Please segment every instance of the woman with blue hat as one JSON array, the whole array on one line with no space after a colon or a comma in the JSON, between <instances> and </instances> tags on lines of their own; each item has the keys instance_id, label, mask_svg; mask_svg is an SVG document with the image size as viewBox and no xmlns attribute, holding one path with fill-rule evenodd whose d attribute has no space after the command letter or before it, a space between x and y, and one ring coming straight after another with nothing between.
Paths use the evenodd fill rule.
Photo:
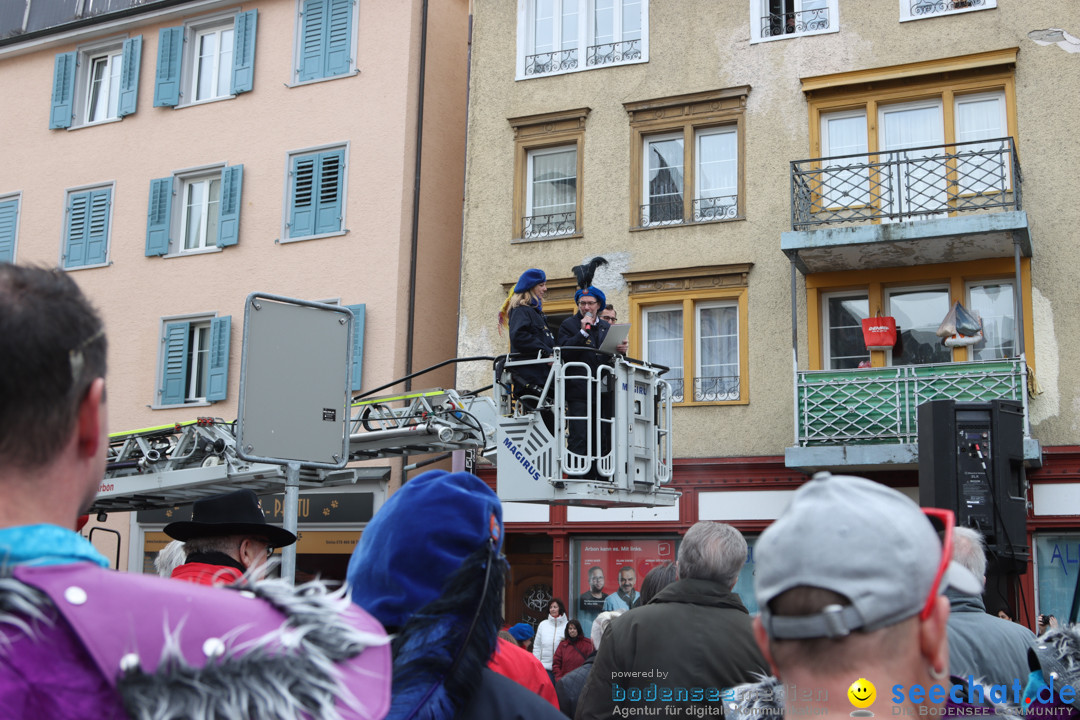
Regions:
<instances>
[{"instance_id":1,"label":"woman with blue hat","mask_svg":"<svg viewBox=\"0 0 1080 720\"><path fill-rule=\"evenodd\" d=\"M504 326L509 325L510 353L520 360L552 356L554 338L542 309L543 298L547 289L545 272L535 268L524 271L500 309L499 316L500 334ZM515 385L515 394L540 395L549 375L549 362L515 367L512 373Z\"/></svg>"}]
</instances>

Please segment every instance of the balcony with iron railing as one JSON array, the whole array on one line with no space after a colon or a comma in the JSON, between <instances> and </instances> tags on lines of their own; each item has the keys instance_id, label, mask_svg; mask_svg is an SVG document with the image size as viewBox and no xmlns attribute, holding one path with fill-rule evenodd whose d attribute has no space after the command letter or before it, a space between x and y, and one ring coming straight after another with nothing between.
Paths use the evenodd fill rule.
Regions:
<instances>
[{"instance_id":1,"label":"balcony with iron railing","mask_svg":"<svg viewBox=\"0 0 1080 720\"><path fill-rule=\"evenodd\" d=\"M695 199L691 201L689 214L682 198L660 201L639 205L638 228L711 222L738 218L738 195L728 195Z\"/></svg>"},{"instance_id":2,"label":"balcony with iron railing","mask_svg":"<svg viewBox=\"0 0 1080 720\"><path fill-rule=\"evenodd\" d=\"M534 54L525 57L525 76L542 75L578 69L578 48L572 48L566 50Z\"/></svg>"},{"instance_id":3,"label":"balcony with iron railing","mask_svg":"<svg viewBox=\"0 0 1080 720\"><path fill-rule=\"evenodd\" d=\"M783 233L781 247L804 273L964 259L966 251L984 256L1011 257L1017 243L1023 255L1031 255L1027 216L1022 209L1022 174L1013 138L994 139L791 161L791 232Z\"/></svg>"},{"instance_id":4,"label":"balcony with iron railing","mask_svg":"<svg viewBox=\"0 0 1080 720\"><path fill-rule=\"evenodd\" d=\"M1025 456L1032 460L1039 456L1037 443L1031 439L1027 415L1027 367L1022 358L846 370L798 371L796 379L796 446L787 450L789 466L816 467L855 464L910 464L917 462L918 406L930 400L951 399L962 402L978 402L1000 399L1014 400L1024 405Z\"/></svg>"},{"instance_id":5,"label":"balcony with iron railing","mask_svg":"<svg viewBox=\"0 0 1080 720\"><path fill-rule=\"evenodd\" d=\"M619 42L599 44L588 47L586 53L586 65L590 67L615 64L630 61L640 60L642 56L641 39L633 39Z\"/></svg>"},{"instance_id":6,"label":"balcony with iron railing","mask_svg":"<svg viewBox=\"0 0 1080 720\"><path fill-rule=\"evenodd\" d=\"M765 14L761 19L760 33L762 38L804 34L828 30L830 26L829 7L824 7L801 11L772 14Z\"/></svg>"},{"instance_id":7,"label":"balcony with iron railing","mask_svg":"<svg viewBox=\"0 0 1080 720\"><path fill-rule=\"evenodd\" d=\"M527 239L538 239L569 236L574 235L577 231L577 215L575 211L522 217L522 238Z\"/></svg>"},{"instance_id":8,"label":"balcony with iron railing","mask_svg":"<svg viewBox=\"0 0 1080 720\"><path fill-rule=\"evenodd\" d=\"M1014 259L1014 307L1022 307L1021 257L1031 257L1029 222L1022 208L1022 173L1012 137L897 150L800 160L791 162L791 231L782 233L781 247L791 260L793 291L796 270L806 275L822 272L853 271L1001 258ZM929 400L985 401L1001 398L1022 402L1025 410L1025 460L1037 464L1042 453L1027 424L1027 368L1024 349L1023 315L1016 315L1019 342L1014 356L998 360L911 365L842 370L795 370L795 445L786 449L788 466L808 468L838 466L909 467L918 461L917 406ZM792 316L798 318L797 294L792 292Z\"/></svg>"},{"instance_id":9,"label":"balcony with iron railing","mask_svg":"<svg viewBox=\"0 0 1080 720\"><path fill-rule=\"evenodd\" d=\"M705 376L693 378L693 397L688 399L685 395L686 380L682 378L666 378L670 388L672 402L681 403L689 401L705 403L738 401L741 397L741 381L738 375L730 376Z\"/></svg>"},{"instance_id":10,"label":"balcony with iron railing","mask_svg":"<svg viewBox=\"0 0 1080 720\"><path fill-rule=\"evenodd\" d=\"M912 17L918 17L948 13L960 10L974 9L988 6L987 0L910 0L910 12Z\"/></svg>"}]
</instances>

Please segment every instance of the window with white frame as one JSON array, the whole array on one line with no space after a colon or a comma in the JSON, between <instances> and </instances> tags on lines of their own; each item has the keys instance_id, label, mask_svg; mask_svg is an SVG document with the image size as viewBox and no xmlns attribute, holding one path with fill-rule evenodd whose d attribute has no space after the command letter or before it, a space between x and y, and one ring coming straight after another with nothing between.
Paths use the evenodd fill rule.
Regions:
<instances>
[{"instance_id":1,"label":"window with white frame","mask_svg":"<svg viewBox=\"0 0 1080 720\"><path fill-rule=\"evenodd\" d=\"M582 214L584 130L590 108L578 108L557 112L508 119L515 135L512 241L517 242L567 238L581 235L584 227Z\"/></svg>"},{"instance_id":2,"label":"window with white frame","mask_svg":"<svg viewBox=\"0 0 1080 720\"><path fill-rule=\"evenodd\" d=\"M18 222L21 197L17 195L0 196L0 263L7 262L14 262L18 236Z\"/></svg>"},{"instance_id":3,"label":"window with white frame","mask_svg":"<svg viewBox=\"0 0 1080 720\"><path fill-rule=\"evenodd\" d=\"M518 0L518 79L631 63L648 61L648 0Z\"/></svg>"},{"instance_id":4,"label":"window with white frame","mask_svg":"<svg viewBox=\"0 0 1080 720\"><path fill-rule=\"evenodd\" d=\"M975 281L967 284L968 303L966 307L981 319L983 335L982 340L972 347L972 360L997 360L1016 356L1019 345L1015 306L1014 284L1012 280Z\"/></svg>"},{"instance_id":5,"label":"window with white frame","mask_svg":"<svg viewBox=\"0 0 1080 720\"><path fill-rule=\"evenodd\" d=\"M672 397L674 402L681 402L685 399L684 376L684 338L683 307L681 303L670 305L661 305L645 308L642 313L642 326L644 358L650 362L666 366L670 369L664 376L672 388Z\"/></svg>"},{"instance_id":6,"label":"window with white frame","mask_svg":"<svg viewBox=\"0 0 1080 720\"><path fill-rule=\"evenodd\" d=\"M646 360L671 368L663 377L672 387L672 400L677 403L743 403L748 400L746 380L747 335L745 326L747 295L745 287L704 293L664 293L665 297L636 299L632 294L631 305L639 310L642 355ZM684 285L676 278L671 283Z\"/></svg>"},{"instance_id":7,"label":"window with white frame","mask_svg":"<svg viewBox=\"0 0 1080 720\"><path fill-rule=\"evenodd\" d=\"M674 133L663 133L644 137L642 187L640 227L698 222L735 218L738 213L738 136L735 124L721 127L690 128ZM685 167L693 167L693 188L687 188Z\"/></svg>"},{"instance_id":8,"label":"window with white frame","mask_svg":"<svg viewBox=\"0 0 1080 720\"><path fill-rule=\"evenodd\" d=\"M173 176L152 180L149 194L146 251L146 256L190 254L224 248L238 243L243 174L243 165L216 165L177 173Z\"/></svg>"},{"instance_id":9,"label":"window with white frame","mask_svg":"<svg viewBox=\"0 0 1080 720\"><path fill-rule=\"evenodd\" d=\"M357 16L359 4L356 0L298 0L298 12L295 47L294 82L306 82L356 73L356 42Z\"/></svg>"},{"instance_id":10,"label":"window with white frame","mask_svg":"<svg viewBox=\"0 0 1080 720\"><path fill-rule=\"evenodd\" d=\"M625 103L632 130L632 228L643 228L738 219L742 217L742 173L740 169L746 102L749 86L731 88L666 98Z\"/></svg>"},{"instance_id":11,"label":"window with white frame","mask_svg":"<svg viewBox=\"0 0 1080 720\"><path fill-rule=\"evenodd\" d=\"M694 393L694 401L705 402L738 400L740 396L739 327L739 316L737 303L733 301L698 302L695 306L696 321L695 325L696 339Z\"/></svg>"},{"instance_id":12,"label":"window with white frame","mask_svg":"<svg viewBox=\"0 0 1080 720\"><path fill-rule=\"evenodd\" d=\"M254 57L257 23L257 9L245 12L228 14L193 20L182 26L163 28L159 31L158 53L155 80L154 106L159 107L180 106L227 98L253 90Z\"/></svg>"},{"instance_id":13,"label":"window with white frame","mask_svg":"<svg viewBox=\"0 0 1080 720\"><path fill-rule=\"evenodd\" d=\"M344 231L344 213L346 150L343 146L315 151L305 151L292 154L289 159L288 201L286 211L286 240L294 240L340 233Z\"/></svg>"},{"instance_id":14,"label":"window with white frame","mask_svg":"<svg viewBox=\"0 0 1080 720\"><path fill-rule=\"evenodd\" d=\"M949 197L986 193L1001 193L1011 186L1011 156L1000 140L1008 135L1005 94L999 91L950 95L953 120L949 127L945 125L944 98L940 96L911 101L876 103L876 122L870 126L866 107L821 113L820 124L823 166L829 168L822 185L822 207L855 208L879 201L898 219L937 217L949 210ZM879 154L872 161L888 164L878 171L874 193L871 189L871 174L866 155L872 143ZM882 188L896 189L887 194Z\"/></svg>"},{"instance_id":15,"label":"window with white frame","mask_svg":"<svg viewBox=\"0 0 1080 720\"><path fill-rule=\"evenodd\" d=\"M997 0L899 0L900 23L944 15L948 15L997 8Z\"/></svg>"},{"instance_id":16,"label":"window with white frame","mask_svg":"<svg viewBox=\"0 0 1080 720\"><path fill-rule=\"evenodd\" d=\"M74 51L58 54L55 59L49 128L54 129L77 127L119 119L136 111L139 75L141 60L142 35L93 45Z\"/></svg>"},{"instance_id":17,"label":"window with white frame","mask_svg":"<svg viewBox=\"0 0 1080 720\"><path fill-rule=\"evenodd\" d=\"M898 331L898 345L888 352L890 365L911 365L952 362L952 349L943 345L936 332L951 307L948 286L928 286L924 287L900 287L887 289L885 293L886 313L895 318Z\"/></svg>"},{"instance_id":18,"label":"window with white frame","mask_svg":"<svg viewBox=\"0 0 1080 720\"><path fill-rule=\"evenodd\" d=\"M751 43L794 37L839 32L838 4L837 0L750 0Z\"/></svg>"},{"instance_id":19,"label":"window with white frame","mask_svg":"<svg viewBox=\"0 0 1080 720\"><path fill-rule=\"evenodd\" d=\"M111 225L113 186L108 185L68 191L66 202L63 245L60 265L65 269L100 266L108 263Z\"/></svg>"},{"instance_id":20,"label":"window with white frame","mask_svg":"<svg viewBox=\"0 0 1080 720\"><path fill-rule=\"evenodd\" d=\"M529 239L570 235L576 233L577 179L577 145L532 149L528 151L526 198L527 215L523 217L523 237Z\"/></svg>"},{"instance_id":21,"label":"window with white frame","mask_svg":"<svg viewBox=\"0 0 1080 720\"><path fill-rule=\"evenodd\" d=\"M828 369L851 369L869 366L871 358L865 344L861 321L869 317L869 305L867 292L855 293L831 293L822 295L822 316L824 367Z\"/></svg>"},{"instance_id":22,"label":"window with white frame","mask_svg":"<svg viewBox=\"0 0 1080 720\"><path fill-rule=\"evenodd\" d=\"M227 395L231 316L218 317L212 313L180 317L164 318L161 324L161 350L159 360L159 384L154 407L209 403L224 400Z\"/></svg>"}]
</instances>

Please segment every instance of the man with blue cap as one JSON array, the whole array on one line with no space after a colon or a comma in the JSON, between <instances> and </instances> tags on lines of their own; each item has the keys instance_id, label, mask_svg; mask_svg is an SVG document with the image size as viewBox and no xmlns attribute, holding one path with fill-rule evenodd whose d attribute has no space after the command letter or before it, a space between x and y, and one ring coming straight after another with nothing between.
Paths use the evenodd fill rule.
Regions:
<instances>
[{"instance_id":1,"label":"man with blue cap","mask_svg":"<svg viewBox=\"0 0 1080 720\"><path fill-rule=\"evenodd\" d=\"M562 717L551 705L519 685L487 668L502 620L502 596L508 564L501 552L503 540L502 506L497 496L484 482L469 473L434 470L412 479L390 497L366 528L348 566L347 580L352 600L369 611L393 634L393 679L391 707L388 717L439 720L455 718L522 718L527 720Z\"/></svg>"},{"instance_id":2,"label":"man with blue cap","mask_svg":"<svg viewBox=\"0 0 1080 720\"><path fill-rule=\"evenodd\" d=\"M599 319L599 313L606 307L606 295L591 284L596 269L608 263L604 257L597 257L587 263L573 268L579 286L574 298L579 310L561 324L557 338L557 346L576 349L564 352L563 362L588 364L592 377L596 377L598 368L609 359L589 349L599 349L611 326L607 322ZM567 447L571 452L580 455L606 455L610 450L610 435L605 431L594 437L590 454L589 441L589 425L586 419L595 391L586 379L567 380L565 390L568 417L575 418L570 420ZM566 376L586 376L587 372L584 368L568 368ZM582 477L594 479L601 479L593 466ZM619 352L626 353L627 345L625 340L618 348Z\"/></svg>"}]
</instances>

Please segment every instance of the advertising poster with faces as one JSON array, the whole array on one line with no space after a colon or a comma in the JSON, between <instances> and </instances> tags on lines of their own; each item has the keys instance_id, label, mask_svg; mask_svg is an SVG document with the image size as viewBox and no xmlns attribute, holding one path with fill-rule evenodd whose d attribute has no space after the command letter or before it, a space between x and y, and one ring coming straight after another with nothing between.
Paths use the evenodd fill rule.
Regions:
<instances>
[{"instance_id":1,"label":"advertising poster with faces","mask_svg":"<svg viewBox=\"0 0 1080 720\"><path fill-rule=\"evenodd\" d=\"M591 635L592 620L605 609L626 609L636 601L640 593L641 584L647 573L654 568L676 561L679 539L677 535L663 538L607 537L596 537L574 540L572 554L574 562L571 586L571 595L567 603L570 617L579 620L586 637Z\"/></svg>"}]
</instances>

